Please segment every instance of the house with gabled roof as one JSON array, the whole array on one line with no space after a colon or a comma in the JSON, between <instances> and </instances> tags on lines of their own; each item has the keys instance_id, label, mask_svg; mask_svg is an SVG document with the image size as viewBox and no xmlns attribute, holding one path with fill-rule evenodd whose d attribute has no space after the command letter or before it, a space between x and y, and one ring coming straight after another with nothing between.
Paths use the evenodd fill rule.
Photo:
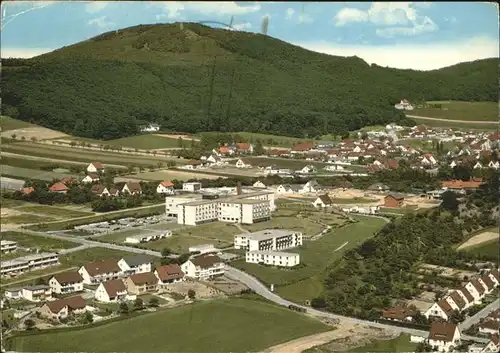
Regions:
<instances>
[{"instance_id":1,"label":"house with gabled roof","mask_svg":"<svg viewBox=\"0 0 500 353\"><path fill-rule=\"evenodd\" d=\"M224 262L216 255L212 255L204 254L205 255L198 256L188 260L181 265L181 268L185 275L187 277L195 279L204 280L219 276L224 274L225 268Z\"/></svg>"},{"instance_id":2,"label":"house with gabled roof","mask_svg":"<svg viewBox=\"0 0 500 353\"><path fill-rule=\"evenodd\" d=\"M99 174L95 173L90 173L82 179L82 183L94 183L99 181L100 179L100 178Z\"/></svg>"},{"instance_id":3,"label":"house with gabled roof","mask_svg":"<svg viewBox=\"0 0 500 353\"><path fill-rule=\"evenodd\" d=\"M428 320L430 317L434 317L441 318L447 321L451 316L453 312L453 308L450 305L445 299L442 299L437 302L434 303L424 314L424 315Z\"/></svg>"},{"instance_id":4,"label":"house with gabled roof","mask_svg":"<svg viewBox=\"0 0 500 353\"><path fill-rule=\"evenodd\" d=\"M303 185L297 185L299 184L294 185L288 184L282 184L278 186L276 190L277 193L282 195L291 194L296 194L300 193L303 188Z\"/></svg>"},{"instance_id":5,"label":"house with gabled roof","mask_svg":"<svg viewBox=\"0 0 500 353\"><path fill-rule=\"evenodd\" d=\"M122 193L126 193L125 192L131 195L137 195L142 194L142 188L139 182L127 182L123 187L121 191Z\"/></svg>"},{"instance_id":6,"label":"house with gabled roof","mask_svg":"<svg viewBox=\"0 0 500 353\"><path fill-rule=\"evenodd\" d=\"M245 153L249 154L253 153L254 149L252 144L248 143L236 143L234 146L234 148L237 153Z\"/></svg>"},{"instance_id":7,"label":"house with gabled roof","mask_svg":"<svg viewBox=\"0 0 500 353\"><path fill-rule=\"evenodd\" d=\"M75 271L68 271L55 274L49 279L48 283L53 293L59 294L63 294L84 291L83 282L83 278L79 272Z\"/></svg>"},{"instance_id":8,"label":"house with gabled roof","mask_svg":"<svg viewBox=\"0 0 500 353\"><path fill-rule=\"evenodd\" d=\"M331 199L328 194L322 194L324 195L319 195L317 198L313 203L314 207L319 208L331 207L333 205L333 201Z\"/></svg>"},{"instance_id":9,"label":"house with gabled roof","mask_svg":"<svg viewBox=\"0 0 500 353\"><path fill-rule=\"evenodd\" d=\"M251 162L247 159L245 158L241 158L237 160L236 165L235 163L236 168L251 168L252 166Z\"/></svg>"},{"instance_id":10,"label":"house with gabled roof","mask_svg":"<svg viewBox=\"0 0 500 353\"><path fill-rule=\"evenodd\" d=\"M114 279L100 283L98 287L95 292L95 300L102 302L117 302L122 301L126 299L128 294L126 287L124 283L121 279Z\"/></svg>"},{"instance_id":11,"label":"house with gabled roof","mask_svg":"<svg viewBox=\"0 0 500 353\"><path fill-rule=\"evenodd\" d=\"M121 270L125 275L129 275L137 273L143 273L152 271L153 262L153 258L151 256L143 254L135 254L134 255L130 255L124 257L118 261L118 265Z\"/></svg>"},{"instance_id":12,"label":"house with gabled roof","mask_svg":"<svg viewBox=\"0 0 500 353\"><path fill-rule=\"evenodd\" d=\"M478 278L477 277L478 282L483 286L485 290L485 294L489 294L493 291L496 286L495 284L490 277L486 274L485 274Z\"/></svg>"},{"instance_id":13,"label":"house with gabled roof","mask_svg":"<svg viewBox=\"0 0 500 353\"><path fill-rule=\"evenodd\" d=\"M93 184L91 188L91 192L96 195L100 197L106 196L110 196L110 192L108 191L107 187L101 184Z\"/></svg>"},{"instance_id":14,"label":"house with gabled roof","mask_svg":"<svg viewBox=\"0 0 500 353\"><path fill-rule=\"evenodd\" d=\"M488 272L487 274L490 278L495 284L495 286L496 286L500 285L500 274L499 270L495 268Z\"/></svg>"},{"instance_id":15,"label":"house with gabled roof","mask_svg":"<svg viewBox=\"0 0 500 353\"><path fill-rule=\"evenodd\" d=\"M294 154L299 154L306 153L314 148L314 143L310 142L306 142L308 143L301 143L297 144L292 148L291 153Z\"/></svg>"},{"instance_id":16,"label":"house with gabled roof","mask_svg":"<svg viewBox=\"0 0 500 353\"><path fill-rule=\"evenodd\" d=\"M57 182L48 188L50 192L66 194L69 189L64 183L60 182Z\"/></svg>"},{"instance_id":17,"label":"house with gabled roof","mask_svg":"<svg viewBox=\"0 0 500 353\"><path fill-rule=\"evenodd\" d=\"M158 279L160 285L166 285L179 282L184 281L184 277L185 275L181 268L178 264L171 264L157 267L154 273Z\"/></svg>"},{"instance_id":18,"label":"house with gabled roof","mask_svg":"<svg viewBox=\"0 0 500 353\"><path fill-rule=\"evenodd\" d=\"M42 316L47 317L54 319L63 319L67 317L70 313L79 314L85 312L87 307L85 299L81 296L75 296L46 302L37 310Z\"/></svg>"},{"instance_id":19,"label":"house with gabled roof","mask_svg":"<svg viewBox=\"0 0 500 353\"><path fill-rule=\"evenodd\" d=\"M174 194L174 183L170 181L163 181L158 184L156 191L159 194L167 194L169 195Z\"/></svg>"},{"instance_id":20,"label":"house with gabled roof","mask_svg":"<svg viewBox=\"0 0 500 353\"><path fill-rule=\"evenodd\" d=\"M388 309L384 310L382 314L382 318L388 320L402 322L411 322L413 321L413 317L417 314L417 311L407 307L395 307Z\"/></svg>"},{"instance_id":21,"label":"house with gabled roof","mask_svg":"<svg viewBox=\"0 0 500 353\"><path fill-rule=\"evenodd\" d=\"M121 277L122 273L117 261L112 259L108 259L86 264L86 265L79 267L78 273L83 277L83 284L95 284L114 279L117 279Z\"/></svg>"},{"instance_id":22,"label":"house with gabled roof","mask_svg":"<svg viewBox=\"0 0 500 353\"><path fill-rule=\"evenodd\" d=\"M445 322L433 322L431 325L427 342L432 348L440 352L447 352L451 351L455 348L461 344L461 334L456 324Z\"/></svg>"},{"instance_id":23,"label":"house with gabled roof","mask_svg":"<svg viewBox=\"0 0 500 353\"><path fill-rule=\"evenodd\" d=\"M474 303L476 304L480 304L484 295L484 288L477 280L475 281L469 281L469 282L465 284L465 287L473 297L474 299Z\"/></svg>"},{"instance_id":24,"label":"house with gabled roof","mask_svg":"<svg viewBox=\"0 0 500 353\"><path fill-rule=\"evenodd\" d=\"M445 299L448 303L453 309L453 310L457 310L460 312L464 310L465 309L467 305L466 303L457 291L452 291Z\"/></svg>"},{"instance_id":25,"label":"house with gabled roof","mask_svg":"<svg viewBox=\"0 0 500 353\"><path fill-rule=\"evenodd\" d=\"M88 165L87 170L86 168L87 173L100 173L104 172L104 168L105 169L103 164L99 162L93 162Z\"/></svg>"},{"instance_id":26,"label":"house with gabled roof","mask_svg":"<svg viewBox=\"0 0 500 353\"><path fill-rule=\"evenodd\" d=\"M124 280L125 287L127 288L127 292L136 295L140 295L157 291L158 287L158 279L153 272L143 272L141 273L136 273L130 276Z\"/></svg>"}]
</instances>

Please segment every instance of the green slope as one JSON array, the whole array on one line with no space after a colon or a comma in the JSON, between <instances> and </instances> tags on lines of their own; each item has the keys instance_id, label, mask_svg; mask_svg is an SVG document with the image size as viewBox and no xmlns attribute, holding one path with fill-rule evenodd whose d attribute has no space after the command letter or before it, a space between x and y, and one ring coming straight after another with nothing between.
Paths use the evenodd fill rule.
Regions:
<instances>
[{"instance_id":1,"label":"green slope","mask_svg":"<svg viewBox=\"0 0 500 353\"><path fill-rule=\"evenodd\" d=\"M183 30L176 24L138 26L107 33L83 42L28 60L13 59L2 62L3 114L84 137L111 139L133 135L143 121L156 121L165 129L193 133L201 131L236 131L259 132L300 137L312 137L396 121L404 124L405 117L392 106L403 97L412 100L475 100L492 101L497 98L497 59L488 59L428 72L390 69L368 64L357 57L338 57L312 52L268 36L212 28L197 24L184 24Z\"/></svg>"}]
</instances>

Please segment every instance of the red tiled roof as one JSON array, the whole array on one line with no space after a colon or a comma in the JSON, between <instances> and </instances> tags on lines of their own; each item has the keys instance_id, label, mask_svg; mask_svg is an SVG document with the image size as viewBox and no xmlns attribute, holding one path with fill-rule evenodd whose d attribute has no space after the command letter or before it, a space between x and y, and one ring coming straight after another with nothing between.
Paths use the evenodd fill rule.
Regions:
<instances>
[{"instance_id":1,"label":"red tiled roof","mask_svg":"<svg viewBox=\"0 0 500 353\"><path fill-rule=\"evenodd\" d=\"M158 276L159 277L161 281L167 281L171 280L180 279L184 277L184 272L183 272L178 264L168 264L170 265L161 266L156 269Z\"/></svg>"},{"instance_id":2,"label":"red tiled roof","mask_svg":"<svg viewBox=\"0 0 500 353\"><path fill-rule=\"evenodd\" d=\"M114 279L116 280L110 280L102 283L103 286L107 293L109 297L116 297L117 293L120 292L126 292L126 288L125 285L122 280L118 279Z\"/></svg>"},{"instance_id":3,"label":"red tiled roof","mask_svg":"<svg viewBox=\"0 0 500 353\"><path fill-rule=\"evenodd\" d=\"M60 178L60 182L64 183L65 184L69 184L75 181L75 179L71 177L65 177L61 179Z\"/></svg>"},{"instance_id":4,"label":"red tiled roof","mask_svg":"<svg viewBox=\"0 0 500 353\"><path fill-rule=\"evenodd\" d=\"M250 150L250 144L248 143L236 143L236 147L237 151L246 151Z\"/></svg>"},{"instance_id":5,"label":"red tiled roof","mask_svg":"<svg viewBox=\"0 0 500 353\"><path fill-rule=\"evenodd\" d=\"M445 187L449 189L468 189L477 188L481 185L482 181L475 181L473 180L469 181L453 180L451 181L443 181L442 183L442 187Z\"/></svg>"},{"instance_id":6,"label":"red tiled roof","mask_svg":"<svg viewBox=\"0 0 500 353\"><path fill-rule=\"evenodd\" d=\"M493 290L495 287L495 285L492 279L486 274L482 276L481 275L481 279L488 288L488 290Z\"/></svg>"},{"instance_id":7,"label":"red tiled roof","mask_svg":"<svg viewBox=\"0 0 500 353\"><path fill-rule=\"evenodd\" d=\"M219 148L219 153L229 153L230 151L228 147L224 146L220 147Z\"/></svg>"},{"instance_id":8,"label":"red tiled roof","mask_svg":"<svg viewBox=\"0 0 500 353\"><path fill-rule=\"evenodd\" d=\"M104 169L104 165L102 163L98 162L92 162L91 164L97 169Z\"/></svg>"},{"instance_id":9,"label":"red tiled roof","mask_svg":"<svg viewBox=\"0 0 500 353\"><path fill-rule=\"evenodd\" d=\"M45 303L51 312L56 314L58 313L67 305L71 312L71 310L83 309L86 307L86 303L84 298L80 296L75 296L73 297L65 298L57 300L52 301L48 301Z\"/></svg>"},{"instance_id":10,"label":"red tiled roof","mask_svg":"<svg viewBox=\"0 0 500 353\"><path fill-rule=\"evenodd\" d=\"M116 260L108 259L110 260L104 260L84 265L84 267L90 276L94 276L107 273L114 273L119 272L121 271Z\"/></svg>"},{"instance_id":11,"label":"red tiled roof","mask_svg":"<svg viewBox=\"0 0 500 353\"><path fill-rule=\"evenodd\" d=\"M83 281L83 277L76 271L67 271L69 272L64 272L52 275L54 279L55 278L59 284L63 285L68 284L79 283Z\"/></svg>"},{"instance_id":12,"label":"red tiled roof","mask_svg":"<svg viewBox=\"0 0 500 353\"><path fill-rule=\"evenodd\" d=\"M212 255L202 255L191 259L191 261L195 266L203 268L209 268L218 263L222 263L222 261L218 256Z\"/></svg>"},{"instance_id":13,"label":"red tiled roof","mask_svg":"<svg viewBox=\"0 0 500 353\"><path fill-rule=\"evenodd\" d=\"M54 184L49 188L49 191L55 192L62 191L67 191L68 189L68 187L64 184L60 182L58 182Z\"/></svg>"},{"instance_id":14,"label":"red tiled roof","mask_svg":"<svg viewBox=\"0 0 500 353\"><path fill-rule=\"evenodd\" d=\"M154 284L158 283L158 278L151 272L145 272L141 273L137 273L130 276L129 279L136 285L147 285Z\"/></svg>"},{"instance_id":15,"label":"red tiled roof","mask_svg":"<svg viewBox=\"0 0 500 353\"><path fill-rule=\"evenodd\" d=\"M477 279L475 279L471 280L471 282L474 287L478 292L481 296L485 291L485 290L483 286Z\"/></svg>"},{"instance_id":16,"label":"red tiled roof","mask_svg":"<svg viewBox=\"0 0 500 353\"><path fill-rule=\"evenodd\" d=\"M465 302L457 291L452 291L454 292L450 293L450 297L452 298L455 303L459 308L461 311L464 307L465 309L466 304Z\"/></svg>"},{"instance_id":17,"label":"red tiled roof","mask_svg":"<svg viewBox=\"0 0 500 353\"><path fill-rule=\"evenodd\" d=\"M308 151L314 147L314 144L312 143L302 143L294 146L293 150L299 152L303 152Z\"/></svg>"},{"instance_id":18,"label":"red tiled roof","mask_svg":"<svg viewBox=\"0 0 500 353\"><path fill-rule=\"evenodd\" d=\"M445 299L441 299L441 300L437 302L438 306L448 315L449 315L453 312L453 308L450 305Z\"/></svg>"},{"instance_id":19,"label":"red tiled roof","mask_svg":"<svg viewBox=\"0 0 500 353\"><path fill-rule=\"evenodd\" d=\"M396 308L391 308L387 310L384 310L382 316L385 318L398 320L402 321L406 319L408 317L412 317L416 315L416 311L412 310L408 308L398 307L394 307Z\"/></svg>"},{"instance_id":20,"label":"red tiled roof","mask_svg":"<svg viewBox=\"0 0 500 353\"><path fill-rule=\"evenodd\" d=\"M161 185L165 187L172 187L175 185L170 181L164 181L160 182L160 186Z\"/></svg>"},{"instance_id":21,"label":"red tiled roof","mask_svg":"<svg viewBox=\"0 0 500 353\"><path fill-rule=\"evenodd\" d=\"M430 329L429 334L429 339L448 342L452 342L455 331L458 327L454 324L446 322L433 322Z\"/></svg>"},{"instance_id":22,"label":"red tiled roof","mask_svg":"<svg viewBox=\"0 0 500 353\"><path fill-rule=\"evenodd\" d=\"M32 193L33 191L34 193L34 188L32 187L26 187L22 189L22 193L26 195L28 195Z\"/></svg>"},{"instance_id":23,"label":"red tiled roof","mask_svg":"<svg viewBox=\"0 0 500 353\"><path fill-rule=\"evenodd\" d=\"M459 290L463 293L469 303L472 303L474 300L473 296L471 294L466 287L461 287Z\"/></svg>"}]
</instances>

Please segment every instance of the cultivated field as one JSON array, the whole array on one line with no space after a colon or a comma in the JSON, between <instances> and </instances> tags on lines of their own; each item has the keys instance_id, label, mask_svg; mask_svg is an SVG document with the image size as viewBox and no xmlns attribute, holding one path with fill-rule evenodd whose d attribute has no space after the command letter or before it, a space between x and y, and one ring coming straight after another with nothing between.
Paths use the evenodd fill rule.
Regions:
<instances>
[{"instance_id":1,"label":"cultivated field","mask_svg":"<svg viewBox=\"0 0 500 353\"><path fill-rule=\"evenodd\" d=\"M21 352L68 352L72 351L113 352L218 352L239 352L260 351L270 346L295 338L329 330L330 328L304 315L259 300L239 299L227 299L223 300L198 302L194 304L143 315L133 318L86 329L74 330L15 337L9 350Z\"/></svg>"},{"instance_id":2,"label":"cultivated field","mask_svg":"<svg viewBox=\"0 0 500 353\"><path fill-rule=\"evenodd\" d=\"M342 351L346 352L344 346L348 345L357 347L346 351L349 352L358 352L356 353L366 352L401 353L414 352L418 344L410 342L410 336L407 334L402 334L395 338L386 337L385 339L376 340L368 335L364 337L357 337L353 340L351 336L346 341L346 337L309 349L306 350L302 353L330 353ZM382 335L381 331L378 335Z\"/></svg>"},{"instance_id":3,"label":"cultivated field","mask_svg":"<svg viewBox=\"0 0 500 353\"><path fill-rule=\"evenodd\" d=\"M133 148L142 149L153 149L174 148L178 147L178 140L155 134L145 134L108 141L100 141L101 144L107 144L111 146L117 146Z\"/></svg>"},{"instance_id":4,"label":"cultivated field","mask_svg":"<svg viewBox=\"0 0 500 353\"><path fill-rule=\"evenodd\" d=\"M479 233L470 238L465 242L458 247L457 250L461 250L480 245L487 242L491 242L495 240L498 240L500 236L498 229L490 229L490 230Z\"/></svg>"},{"instance_id":5,"label":"cultivated field","mask_svg":"<svg viewBox=\"0 0 500 353\"><path fill-rule=\"evenodd\" d=\"M251 163L253 167L257 167L260 164L268 164L266 165L275 164L281 168L290 169L301 169L308 165L312 165L318 168L322 168L328 165L327 163L312 161L298 160L294 159L278 158L254 157L248 157L247 160Z\"/></svg>"},{"instance_id":6,"label":"cultivated field","mask_svg":"<svg viewBox=\"0 0 500 353\"><path fill-rule=\"evenodd\" d=\"M413 115L433 118L466 121L472 123L475 121L491 121L498 124L498 104L494 102L472 102L450 101L435 101L433 102L428 102L429 107L418 108L413 110L410 114ZM434 107L431 105L439 105L442 107Z\"/></svg>"},{"instance_id":7,"label":"cultivated field","mask_svg":"<svg viewBox=\"0 0 500 353\"><path fill-rule=\"evenodd\" d=\"M138 173L136 174L120 177L122 179L131 179L148 181L163 180L173 180L175 179L183 181L193 179L216 179L221 178L221 176L212 174L206 174L202 172L198 172L194 173L192 172L169 169L167 170L162 170L151 172Z\"/></svg>"},{"instance_id":8,"label":"cultivated field","mask_svg":"<svg viewBox=\"0 0 500 353\"><path fill-rule=\"evenodd\" d=\"M493 123L495 122L484 124L479 124L472 122L460 122L448 120L434 120L422 119L414 117L410 117L418 124L422 124L429 127L442 128L448 128L464 130L473 131L493 131L498 129L498 123Z\"/></svg>"},{"instance_id":9,"label":"cultivated field","mask_svg":"<svg viewBox=\"0 0 500 353\"><path fill-rule=\"evenodd\" d=\"M38 126L21 120L13 119L7 116L0 116L0 123L1 131L3 132L17 129L35 127ZM10 139L10 133L8 136Z\"/></svg>"},{"instance_id":10,"label":"cultivated field","mask_svg":"<svg viewBox=\"0 0 500 353\"><path fill-rule=\"evenodd\" d=\"M32 126L27 126L6 131L2 131L1 135L2 137L15 138L19 140L24 138L26 140L30 140L33 138L40 140L59 138L63 138L68 135L61 132L34 125Z\"/></svg>"},{"instance_id":11,"label":"cultivated field","mask_svg":"<svg viewBox=\"0 0 500 353\"><path fill-rule=\"evenodd\" d=\"M91 216L95 213L91 212L86 212L78 211L66 208L43 205L40 206L26 206L18 207L14 210L25 213L34 213L39 214L45 216L49 216L54 217L59 219L72 218Z\"/></svg>"},{"instance_id":12,"label":"cultivated field","mask_svg":"<svg viewBox=\"0 0 500 353\"><path fill-rule=\"evenodd\" d=\"M291 251L300 253L302 266L296 269L281 269L253 264L248 264L241 260L234 261L233 265L255 276L267 285L274 284L278 294L290 300L301 302L308 300L321 294L322 290L321 275L327 266L340 259L344 252L355 247L374 235L386 222L377 218L358 216L354 216L359 222L347 225L341 228L335 229L315 241L305 241L301 248L293 249Z\"/></svg>"},{"instance_id":13,"label":"cultivated field","mask_svg":"<svg viewBox=\"0 0 500 353\"><path fill-rule=\"evenodd\" d=\"M64 173L49 171L43 171L35 169L31 169L18 167L14 167L9 165L2 165L2 175L17 177L25 180L30 179L35 179L47 181L51 181L54 179L60 179L66 177L74 177L79 178L76 174L68 172L69 173Z\"/></svg>"},{"instance_id":14,"label":"cultivated field","mask_svg":"<svg viewBox=\"0 0 500 353\"><path fill-rule=\"evenodd\" d=\"M498 237L495 239L491 240L481 243L481 244L468 247L463 250L473 254L479 256L484 259L498 262L500 259L500 241Z\"/></svg>"}]
</instances>

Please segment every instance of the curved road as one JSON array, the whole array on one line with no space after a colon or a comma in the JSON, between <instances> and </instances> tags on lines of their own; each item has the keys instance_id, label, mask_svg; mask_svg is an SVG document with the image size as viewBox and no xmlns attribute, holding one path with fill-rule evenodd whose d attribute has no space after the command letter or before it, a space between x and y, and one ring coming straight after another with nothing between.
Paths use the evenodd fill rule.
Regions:
<instances>
[{"instance_id":1,"label":"curved road","mask_svg":"<svg viewBox=\"0 0 500 353\"><path fill-rule=\"evenodd\" d=\"M436 118L420 116L410 115L406 115L406 117L410 118L414 118L424 120L439 121L457 123L476 124L474 123L481 124L498 124L498 122L492 121L479 121L459 120L455 120L440 118Z\"/></svg>"}]
</instances>

